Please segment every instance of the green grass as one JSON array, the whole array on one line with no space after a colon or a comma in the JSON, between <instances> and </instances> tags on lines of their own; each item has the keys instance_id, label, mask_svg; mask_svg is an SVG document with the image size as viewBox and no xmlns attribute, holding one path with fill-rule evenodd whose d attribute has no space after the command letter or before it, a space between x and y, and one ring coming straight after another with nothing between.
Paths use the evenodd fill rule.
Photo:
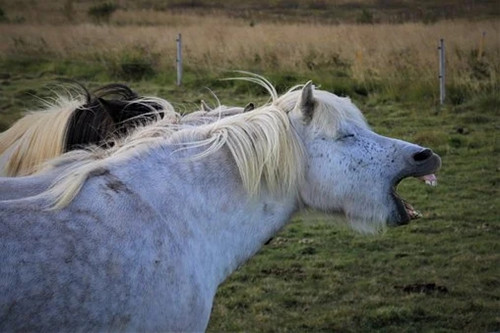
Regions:
<instances>
[{"instance_id":1,"label":"green grass","mask_svg":"<svg viewBox=\"0 0 500 333\"><path fill-rule=\"evenodd\" d=\"M491 332L500 330L500 226L499 219L500 145L498 139L500 98L496 89L465 96L463 100L437 108L434 98L413 98L411 92L395 101L383 82L364 89L346 78L339 85L324 71L313 71L310 78L292 73L263 73L282 89L311 78L325 89L340 91L342 86L363 111L376 132L429 146L441 155L444 164L438 175L439 187L430 188L413 179L404 180L398 191L423 213L424 217L406 226L387 230L385 234L374 236L360 236L347 228L341 216L328 217L314 212L299 215L253 258L232 275L220 288L217 294L209 327L210 332L233 331L263 332L298 331L325 332ZM5 129L19 116L22 109L34 107L38 102L34 95L47 96L51 93L42 87L59 77L73 77L92 87L115 81L127 81L120 74L98 66L78 62L56 63L48 60L34 62L0 61L0 129ZM244 83L221 82L213 73L187 71L184 86L176 88L174 72L136 78L128 83L138 92L167 98L179 107L190 108L202 99L214 101L206 87L212 88L224 104L245 104L250 101L263 102L266 98L262 91Z\"/></svg>"}]
</instances>

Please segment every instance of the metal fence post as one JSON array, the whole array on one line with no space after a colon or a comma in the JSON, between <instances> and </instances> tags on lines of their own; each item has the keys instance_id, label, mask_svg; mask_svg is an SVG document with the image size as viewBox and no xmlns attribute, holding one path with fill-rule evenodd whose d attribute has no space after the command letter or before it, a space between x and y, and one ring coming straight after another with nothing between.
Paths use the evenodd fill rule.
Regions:
<instances>
[{"instance_id":1,"label":"metal fence post","mask_svg":"<svg viewBox=\"0 0 500 333\"><path fill-rule=\"evenodd\" d=\"M441 38L440 41L438 48L439 54L439 69L440 91L440 104L443 105L445 100L446 93L445 88L445 50L444 39Z\"/></svg>"},{"instance_id":2,"label":"metal fence post","mask_svg":"<svg viewBox=\"0 0 500 333\"><path fill-rule=\"evenodd\" d=\"M182 38L180 33L179 33L176 40L177 44L177 55L176 59L177 73L177 86L180 86L182 81Z\"/></svg>"}]
</instances>

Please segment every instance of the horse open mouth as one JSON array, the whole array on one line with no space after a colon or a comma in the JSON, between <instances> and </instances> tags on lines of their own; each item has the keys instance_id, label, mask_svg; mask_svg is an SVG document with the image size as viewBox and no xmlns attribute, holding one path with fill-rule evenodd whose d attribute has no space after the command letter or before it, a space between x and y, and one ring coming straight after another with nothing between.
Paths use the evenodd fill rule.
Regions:
<instances>
[{"instance_id":1,"label":"horse open mouth","mask_svg":"<svg viewBox=\"0 0 500 333\"><path fill-rule=\"evenodd\" d=\"M412 220L420 218L423 216L420 212L413 207L409 202L405 200L397 193L396 189L399 182L404 178L402 178L394 185L392 193L398 207L399 212L401 217L400 224L405 224ZM427 185L432 186L437 186L437 178L435 174L431 173L423 176L417 177L416 178L422 181Z\"/></svg>"}]
</instances>

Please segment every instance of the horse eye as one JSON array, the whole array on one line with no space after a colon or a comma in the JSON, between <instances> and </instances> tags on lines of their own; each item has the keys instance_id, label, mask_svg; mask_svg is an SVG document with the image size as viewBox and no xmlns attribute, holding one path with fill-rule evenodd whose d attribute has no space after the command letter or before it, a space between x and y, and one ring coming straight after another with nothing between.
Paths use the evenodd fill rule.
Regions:
<instances>
[{"instance_id":1,"label":"horse eye","mask_svg":"<svg viewBox=\"0 0 500 333\"><path fill-rule=\"evenodd\" d=\"M348 138L356 136L353 134L342 134L344 135L340 135L338 138L338 140L343 140Z\"/></svg>"}]
</instances>

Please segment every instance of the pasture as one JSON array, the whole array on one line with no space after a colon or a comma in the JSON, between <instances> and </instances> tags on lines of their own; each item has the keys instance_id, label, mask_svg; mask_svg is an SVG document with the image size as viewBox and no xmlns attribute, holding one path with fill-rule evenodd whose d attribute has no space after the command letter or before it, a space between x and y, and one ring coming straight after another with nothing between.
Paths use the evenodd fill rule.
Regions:
<instances>
[{"instance_id":1,"label":"pasture","mask_svg":"<svg viewBox=\"0 0 500 333\"><path fill-rule=\"evenodd\" d=\"M350 96L376 132L430 147L441 156L443 165L438 174L438 187L429 188L412 178L399 184L398 192L424 214L421 219L375 236L358 235L346 227L342 216L331 217L312 212L299 215L253 258L239 269L219 288L208 328L210 332L230 331L421 332L491 332L500 330L500 224L499 219L500 143L498 139L500 110L499 79L500 42L493 37L499 35L499 18L480 21L440 21L430 25L420 23L364 25L329 25L277 23L266 21L250 27L248 18L205 17L197 27L199 16L188 13L172 15L168 12L151 10L148 25L137 25L137 16L123 10L112 16L110 25L85 22L73 25L66 22L62 11L60 22L30 22L28 13L25 21L0 23L0 130L4 130L26 110L40 106L40 98L52 96L46 85L62 77L76 79L92 87L112 82L126 82L141 94L166 98L178 109L190 109L203 99L216 104L207 86L215 93L223 104L244 106L248 102L262 103L268 98L261 90L245 83L235 83L218 80L233 75L225 70L234 69L254 70L269 78L281 90L311 79L323 89ZM444 106L437 105L437 59L436 42L441 35L450 41L448 99ZM176 88L173 64L174 34L187 25L187 58L183 85ZM4 5L5 15L13 20L23 13ZM290 34L300 39L296 49L288 48ZM480 35L487 30L483 54L479 54ZM204 35L199 32L214 24L213 33ZM346 32L350 32L349 44L341 44ZM165 17L179 19L166 26ZM281 48L275 46L277 40L282 40Z\"/></svg>"}]
</instances>

